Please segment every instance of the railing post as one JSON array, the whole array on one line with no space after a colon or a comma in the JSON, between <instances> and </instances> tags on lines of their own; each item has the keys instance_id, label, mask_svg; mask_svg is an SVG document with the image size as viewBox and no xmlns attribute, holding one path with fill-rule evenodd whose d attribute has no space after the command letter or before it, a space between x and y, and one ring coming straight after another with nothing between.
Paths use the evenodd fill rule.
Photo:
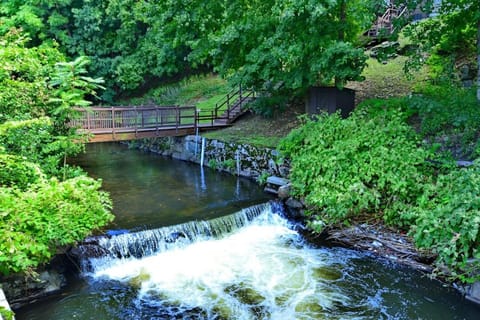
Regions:
<instances>
[{"instance_id":1,"label":"railing post","mask_svg":"<svg viewBox=\"0 0 480 320\"><path fill-rule=\"evenodd\" d=\"M194 130L195 134L197 132L198 124L198 115L200 111L200 110L195 107L194 108Z\"/></svg>"},{"instance_id":2,"label":"railing post","mask_svg":"<svg viewBox=\"0 0 480 320\"><path fill-rule=\"evenodd\" d=\"M158 136L159 124L159 108L157 107L155 107L156 117L156 133Z\"/></svg>"},{"instance_id":3,"label":"railing post","mask_svg":"<svg viewBox=\"0 0 480 320\"><path fill-rule=\"evenodd\" d=\"M85 114L86 112L87 120L87 130L91 130L91 123L90 114L87 109L84 109Z\"/></svg>"},{"instance_id":4,"label":"railing post","mask_svg":"<svg viewBox=\"0 0 480 320\"><path fill-rule=\"evenodd\" d=\"M135 120L135 137L137 137L138 129L138 111L136 106L134 106Z\"/></svg>"},{"instance_id":5,"label":"railing post","mask_svg":"<svg viewBox=\"0 0 480 320\"><path fill-rule=\"evenodd\" d=\"M113 140L116 140L115 127L115 112L114 107L111 107L112 126L112 134Z\"/></svg>"},{"instance_id":6,"label":"railing post","mask_svg":"<svg viewBox=\"0 0 480 320\"><path fill-rule=\"evenodd\" d=\"M179 105L176 105L176 132L178 132L180 119L179 110Z\"/></svg>"}]
</instances>

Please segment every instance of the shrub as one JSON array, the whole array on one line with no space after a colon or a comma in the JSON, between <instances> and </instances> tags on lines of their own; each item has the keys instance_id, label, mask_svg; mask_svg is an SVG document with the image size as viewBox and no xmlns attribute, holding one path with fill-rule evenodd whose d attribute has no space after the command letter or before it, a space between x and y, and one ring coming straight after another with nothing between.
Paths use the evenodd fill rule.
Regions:
<instances>
[{"instance_id":1,"label":"shrub","mask_svg":"<svg viewBox=\"0 0 480 320\"><path fill-rule=\"evenodd\" d=\"M447 174L439 175L436 182L425 186L424 192L419 199L418 207L412 209L412 218L415 222L411 232L418 247L432 250L438 254L438 263L448 266L452 277L459 278L464 281L480 281L480 266L478 262L480 258L480 166L478 162L474 167L463 169L455 169ZM468 263L471 258L478 260L475 262Z\"/></svg>"},{"instance_id":2,"label":"shrub","mask_svg":"<svg viewBox=\"0 0 480 320\"><path fill-rule=\"evenodd\" d=\"M41 118L21 121L8 121L0 124L0 144L4 149L5 153L12 154L21 157L40 166L43 172L48 175L57 175L64 174L64 168L60 167L66 155L70 155L75 154L83 150L84 145L73 140L74 137L62 136L54 136L54 130L52 120L46 116Z\"/></svg>"},{"instance_id":3,"label":"shrub","mask_svg":"<svg viewBox=\"0 0 480 320\"><path fill-rule=\"evenodd\" d=\"M408 230L418 247L432 251L438 255L437 264L439 273L448 270L450 277L467 282L480 281L480 214L480 163L465 169L443 165L434 170L427 160L433 156L431 152L418 147L418 138L406 123L406 114L397 111L391 106L372 100L370 108L366 105L356 110L350 118L342 120L338 115L321 115L316 121L306 120L303 126L295 130L281 142L280 149L283 154L290 157L292 166L290 177L294 191L298 197L304 197L311 213L310 227L318 233L331 223L348 223L354 219L377 219L382 217L385 222Z\"/></svg>"},{"instance_id":4,"label":"shrub","mask_svg":"<svg viewBox=\"0 0 480 320\"><path fill-rule=\"evenodd\" d=\"M85 176L60 182L55 179L43 180L24 192L17 189L0 187L0 233L2 237L0 244L0 273L6 274L28 270L48 261L51 256L55 254L58 247L73 244L90 234L92 230L101 227L112 220L114 216L110 213L111 203L107 194L99 191L101 183Z\"/></svg>"},{"instance_id":5,"label":"shrub","mask_svg":"<svg viewBox=\"0 0 480 320\"><path fill-rule=\"evenodd\" d=\"M316 121L308 120L302 127L291 132L280 144L279 148L282 153L292 159L292 166L290 177L295 194L305 198L307 205L320 214L312 217L328 223L347 222L356 216L366 213L383 214L384 221L401 226L409 224L403 217L403 213L408 211L409 205L415 203L417 195L421 193L423 184L428 180L424 174L428 167L424 160L429 156L427 152L418 147L418 142L413 131L404 121L405 116L397 111L377 112L374 117L369 117L366 112L360 110L355 112L347 119L341 119L339 115L321 115Z\"/></svg>"},{"instance_id":6,"label":"shrub","mask_svg":"<svg viewBox=\"0 0 480 320\"><path fill-rule=\"evenodd\" d=\"M457 132L459 132L465 135L470 135L477 130L480 125L480 105L476 98L476 91L472 88L460 88L452 86L446 86L426 85L421 88L421 94L412 96L408 101L409 105L419 116L421 120L421 132L425 135L436 135Z\"/></svg>"},{"instance_id":7,"label":"shrub","mask_svg":"<svg viewBox=\"0 0 480 320\"><path fill-rule=\"evenodd\" d=\"M43 175L39 167L32 163L27 161L23 158L16 156L4 154L0 154L0 187L16 187L24 190L31 184L37 182Z\"/></svg>"}]
</instances>

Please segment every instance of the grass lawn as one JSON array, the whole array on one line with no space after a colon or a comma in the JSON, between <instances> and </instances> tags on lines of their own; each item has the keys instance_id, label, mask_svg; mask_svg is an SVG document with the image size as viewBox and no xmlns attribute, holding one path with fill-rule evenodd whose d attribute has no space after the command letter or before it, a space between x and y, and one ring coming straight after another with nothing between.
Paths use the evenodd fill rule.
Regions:
<instances>
[{"instance_id":1,"label":"grass lawn","mask_svg":"<svg viewBox=\"0 0 480 320\"><path fill-rule=\"evenodd\" d=\"M370 98L387 98L403 96L407 95L414 91L419 83L421 83L427 79L427 72L425 68L413 74L410 78L405 75L403 68L405 61L408 59L402 55L390 60L385 64L379 62L373 58L367 59L367 65L362 74L366 79L361 82L349 82L346 87L356 90L356 104Z\"/></svg>"}]
</instances>

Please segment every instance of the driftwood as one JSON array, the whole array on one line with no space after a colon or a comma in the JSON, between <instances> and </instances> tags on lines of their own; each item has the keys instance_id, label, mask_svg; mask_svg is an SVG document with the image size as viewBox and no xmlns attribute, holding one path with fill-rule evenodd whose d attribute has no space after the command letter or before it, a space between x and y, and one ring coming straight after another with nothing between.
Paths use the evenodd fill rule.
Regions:
<instances>
[{"instance_id":1,"label":"driftwood","mask_svg":"<svg viewBox=\"0 0 480 320\"><path fill-rule=\"evenodd\" d=\"M396 232L380 225L361 224L353 227L338 229L334 228L327 230L327 240L335 244L370 252L378 256L387 258L402 264L404 264L424 272L430 272L434 269L430 264L437 258L434 254L418 250L414 245L412 239L404 234Z\"/></svg>"}]
</instances>

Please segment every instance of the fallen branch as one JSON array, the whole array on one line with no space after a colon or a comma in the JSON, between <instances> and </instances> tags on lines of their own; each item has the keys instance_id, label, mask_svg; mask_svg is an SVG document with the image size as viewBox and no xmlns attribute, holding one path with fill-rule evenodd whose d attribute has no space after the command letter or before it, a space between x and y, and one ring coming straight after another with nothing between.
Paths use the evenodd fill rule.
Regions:
<instances>
[{"instance_id":1,"label":"fallen branch","mask_svg":"<svg viewBox=\"0 0 480 320\"><path fill-rule=\"evenodd\" d=\"M430 272L433 268L430 264L434 261L436 256L429 252L421 251L415 248L412 240L406 235L400 233L394 232L383 226L362 224L354 227L338 229L331 229L327 231L328 235L327 240L340 245L362 250L366 250L373 253L378 256L384 257L415 268L425 272Z\"/></svg>"}]
</instances>

